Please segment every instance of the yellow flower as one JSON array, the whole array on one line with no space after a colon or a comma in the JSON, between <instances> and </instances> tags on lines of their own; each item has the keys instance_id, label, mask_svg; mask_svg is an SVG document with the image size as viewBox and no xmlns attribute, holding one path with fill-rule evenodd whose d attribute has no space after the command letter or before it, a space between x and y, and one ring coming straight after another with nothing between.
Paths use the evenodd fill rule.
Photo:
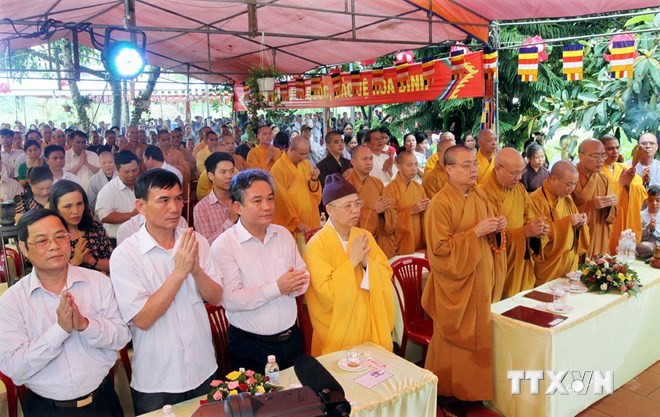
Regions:
<instances>
[{"instance_id":1,"label":"yellow flower","mask_svg":"<svg viewBox=\"0 0 660 417\"><path fill-rule=\"evenodd\" d=\"M603 273L599 270L597 270L595 275L597 276L601 276L602 274Z\"/></svg>"},{"instance_id":2,"label":"yellow flower","mask_svg":"<svg viewBox=\"0 0 660 417\"><path fill-rule=\"evenodd\" d=\"M585 269L582 271L582 275L588 275L589 271L588 269Z\"/></svg>"},{"instance_id":3,"label":"yellow flower","mask_svg":"<svg viewBox=\"0 0 660 417\"><path fill-rule=\"evenodd\" d=\"M239 371L234 371L226 375L226 378L232 381L236 380L241 374Z\"/></svg>"},{"instance_id":4,"label":"yellow flower","mask_svg":"<svg viewBox=\"0 0 660 417\"><path fill-rule=\"evenodd\" d=\"M622 273L618 273L618 276L620 280L627 280L628 278Z\"/></svg>"},{"instance_id":5,"label":"yellow flower","mask_svg":"<svg viewBox=\"0 0 660 417\"><path fill-rule=\"evenodd\" d=\"M231 390L229 393L229 395L237 395L238 393L238 391L236 390Z\"/></svg>"},{"instance_id":6,"label":"yellow flower","mask_svg":"<svg viewBox=\"0 0 660 417\"><path fill-rule=\"evenodd\" d=\"M263 386L260 385L256 387L256 391L259 393L265 393L265 390Z\"/></svg>"}]
</instances>

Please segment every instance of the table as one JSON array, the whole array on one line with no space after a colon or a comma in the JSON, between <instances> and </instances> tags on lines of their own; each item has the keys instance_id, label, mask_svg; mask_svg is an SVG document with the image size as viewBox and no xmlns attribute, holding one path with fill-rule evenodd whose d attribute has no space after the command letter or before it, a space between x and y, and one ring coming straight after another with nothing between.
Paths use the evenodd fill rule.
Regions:
<instances>
[{"instance_id":1,"label":"table","mask_svg":"<svg viewBox=\"0 0 660 417\"><path fill-rule=\"evenodd\" d=\"M337 365L338 360L345 357L345 351L339 351L318 357L319 362L335 377L345 390L346 397L352 404L351 416L362 417L399 416L436 417L437 387L437 377L429 371L418 367L375 344L366 343L357 347L358 350L371 354L374 359L380 362L388 364L387 372L393 373L392 377L371 389L364 388L352 380L368 372L349 372L341 370ZM199 407L199 398L172 406L177 417L188 417ZM291 367L281 372L280 379L285 386L292 378L296 381L294 371ZM143 417L160 417L161 410L157 410L150 413L144 414Z\"/></svg>"},{"instance_id":2,"label":"table","mask_svg":"<svg viewBox=\"0 0 660 417\"><path fill-rule=\"evenodd\" d=\"M615 293L602 294L597 293L569 294L568 303L575 309L566 315L568 319L553 328L548 329L505 317L500 314L518 305L538 306L541 302L521 297L527 291L492 305L494 399L491 404L506 417L526 416L573 416L604 397L593 393L593 387L588 388L586 394L580 395L570 389L573 380L572 371L579 371L581 376L584 371L613 371L614 389L619 388L654 363L660 359L660 335L658 321L660 317L660 271L635 260L630 266L637 271L644 286L637 298ZM506 377L509 370L535 370L570 371L561 383L570 390L568 395L544 395L550 381L547 375L541 383L538 395L530 395L530 381L522 381L520 395L513 395L511 381ZM536 289L547 292L556 280Z\"/></svg>"}]
</instances>

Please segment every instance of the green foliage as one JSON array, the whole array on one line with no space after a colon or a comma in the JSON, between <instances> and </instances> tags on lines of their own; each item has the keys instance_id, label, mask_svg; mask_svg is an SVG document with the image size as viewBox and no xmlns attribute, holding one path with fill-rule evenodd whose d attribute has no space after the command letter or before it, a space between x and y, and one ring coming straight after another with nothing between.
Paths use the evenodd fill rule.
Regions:
<instances>
[{"instance_id":1,"label":"green foliage","mask_svg":"<svg viewBox=\"0 0 660 417\"><path fill-rule=\"evenodd\" d=\"M271 106L267 95L261 93L257 80L260 78L277 78L283 75L278 69L271 65L265 68L257 67L252 67L248 69L249 77L244 83L249 89L249 96L246 101L246 105L248 112L250 122L253 127L259 127L259 111L264 111ZM280 107L281 101L280 97L275 97L273 103L273 109L268 112L271 118L279 119L281 116L278 112Z\"/></svg>"}]
</instances>

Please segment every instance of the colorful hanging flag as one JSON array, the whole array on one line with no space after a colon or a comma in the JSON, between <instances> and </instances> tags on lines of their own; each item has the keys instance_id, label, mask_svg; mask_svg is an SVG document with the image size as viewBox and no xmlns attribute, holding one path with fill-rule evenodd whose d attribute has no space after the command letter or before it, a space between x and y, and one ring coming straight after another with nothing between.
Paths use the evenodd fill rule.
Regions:
<instances>
[{"instance_id":1,"label":"colorful hanging flag","mask_svg":"<svg viewBox=\"0 0 660 417\"><path fill-rule=\"evenodd\" d=\"M481 121L480 126L481 130L488 129L494 129L495 105L495 100L491 98L488 98L483 100Z\"/></svg>"},{"instance_id":2,"label":"colorful hanging flag","mask_svg":"<svg viewBox=\"0 0 660 417\"><path fill-rule=\"evenodd\" d=\"M583 79L583 67L584 63L583 58L583 45L579 44L573 44L569 45L564 45L563 50L563 71L564 79L572 81Z\"/></svg>"},{"instance_id":3,"label":"colorful hanging flag","mask_svg":"<svg viewBox=\"0 0 660 417\"><path fill-rule=\"evenodd\" d=\"M358 95L358 93L360 89L360 70L350 71L351 84L352 90L354 95Z\"/></svg>"},{"instance_id":4,"label":"colorful hanging flag","mask_svg":"<svg viewBox=\"0 0 660 417\"><path fill-rule=\"evenodd\" d=\"M248 85L244 83L243 86L243 91L245 100L249 100L250 98L250 89Z\"/></svg>"},{"instance_id":5,"label":"colorful hanging flag","mask_svg":"<svg viewBox=\"0 0 660 417\"><path fill-rule=\"evenodd\" d=\"M341 86L342 80L341 73L337 72L331 74L332 83L333 87L333 93L335 97L339 96L341 93Z\"/></svg>"},{"instance_id":6,"label":"colorful hanging flag","mask_svg":"<svg viewBox=\"0 0 660 417\"><path fill-rule=\"evenodd\" d=\"M614 78L632 78L633 74L634 59L636 55L635 46L635 40L623 40L621 41L615 41L612 43L610 64L611 76Z\"/></svg>"},{"instance_id":7,"label":"colorful hanging flag","mask_svg":"<svg viewBox=\"0 0 660 417\"><path fill-rule=\"evenodd\" d=\"M487 48L484 52L483 57L483 68L485 84L485 97L494 97L494 81L498 75L498 51L494 49Z\"/></svg>"},{"instance_id":8,"label":"colorful hanging flag","mask_svg":"<svg viewBox=\"0 0 660 417\"><path fill-rule=\"evenodd\" d=\"M384 88L384 83L383 85L384 80L383 75L383 67L381 66L382 67L377 67L372 70L372 91L382 91Z\"/></svg>"},{"instance_id":9,"label":"colorful hanging flag","mask_svg":"<svg viewBox=\"0 0 660 417\"><path fill-rule=\"evenodd\" d=\"M289 86L287 81L284 81L279 83L279 94L281 98L281 100L286 101L290 100L289 99Z\"/></svg>"},{"instance_id":10,"label":"colorful hanging flag","mask_svg":"<svg viewBox=\"0 0 660 417\"><path fill-rule=\"evenodd\" d=\"M398 86L400 88L405 85L406 85L406 80L408 77L408 66L409 66L408 62L404 62L396 65L396 72L397 76Z\"/></svg>"},{"instance_id":11,"label":"colorful hanging flag","mask_svg":"<svg viewBox=\"0 0 660 417\"><path fill-rule=\"evenodd\" d=\"M321 82L321 77L319 76L313 76L311 80L311 90L310 92L311 96L319 96L323 94L320 90Z\"/></svg>"},{"instance_id":12,"label":"colorful hanging flag","mask_svg":"<svg viewBox=\"0 0 660 417\"><path fill-rule=\"evenodd\" d=\"M305 85L304 78L297 78L295 82L295 84L296 98L299 99L304 100L305 98Z\"/></svg>"},{"instance_id":13,"label":"colorful hanging flag","mask_svg":"<svg viewBox=\"0 0 660 417\"><path fill-rule=\"evenodd\" d=\"M528 47L521 47L519 50L519 58L518 75L520 81L525 82L536 81L538 76L538 71L539 55L537 46L532 46Z\"/></svg>"},{"instance_id":14,"label":"colorful hanging flag","mask_svg":"<svg viewBox=\"0 0 660 417\"><path fill-rule=\"evenodd\" d=\"M462 49L458 49L450 52L450 57L451 67L452 77L451 75L452 80L457 80L461 78L465 73L465 51Z\"/></svg>"},{"instance_id":15,"label":"colorful hanging flag","mask_svg":"<svg viewBox=\"0 0 660 417\"><path fill-rule=\"evenodd\" d=\"M431 84L432 80L435 69L435 59L432 57L428 57L423 59L422 64L422 70L424 81L425 86Z\"/></svg>"}]
</instances>

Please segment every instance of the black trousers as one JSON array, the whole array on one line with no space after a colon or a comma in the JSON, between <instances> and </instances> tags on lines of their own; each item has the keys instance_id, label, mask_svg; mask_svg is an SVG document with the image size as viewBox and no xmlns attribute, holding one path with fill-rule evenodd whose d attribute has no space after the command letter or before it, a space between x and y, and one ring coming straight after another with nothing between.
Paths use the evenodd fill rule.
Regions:
<instances>
[{"instance_id":1,"label":"black trousers","mask_svg":"<svg viewBox=\"0 0 660 417\"><path fill-rule=\"evenodd\" d=\"M209 377L209 378L196 388L182 393L145 393L137 391L131 388L131 394L134 406L135 415L137 416L159 409L168 404L171 405L178 403L204 395L208 394L211 388L210 384L212 380L216 379L215 373Z\"/></svg>"},{"instance_id":2,"label":"black trousers","mask_svg":"<svg viewBox=\"0 0 660 417\"><path fill-rule=\"evenodd\" d=\"M286 341L276 342L265 342L261 340L255 335L244 331L233 326L230 326L228 334L228 345L232 368L233 370L237 370L241 367L263 374L267 360L267 356L271 354L276 355L277 362L281 370L293 366L296 359L304 354L302 338L298 326L294 324L291 335Z\"/></svg>"},{"instance_id":3,"label":"black trousers","mask_svg":"<svg viewBox=\"0 0 660 417\"><path fill-rule=\"evenodd\" d=\"M107 376L101 384L97 393L92 403L80 408L70 407L63 408L55 406L55 401L40 396L29 390L26 391L24 403L24 417L123 417L124 414L112 383Z\"/></svg>"}]
</instances>

